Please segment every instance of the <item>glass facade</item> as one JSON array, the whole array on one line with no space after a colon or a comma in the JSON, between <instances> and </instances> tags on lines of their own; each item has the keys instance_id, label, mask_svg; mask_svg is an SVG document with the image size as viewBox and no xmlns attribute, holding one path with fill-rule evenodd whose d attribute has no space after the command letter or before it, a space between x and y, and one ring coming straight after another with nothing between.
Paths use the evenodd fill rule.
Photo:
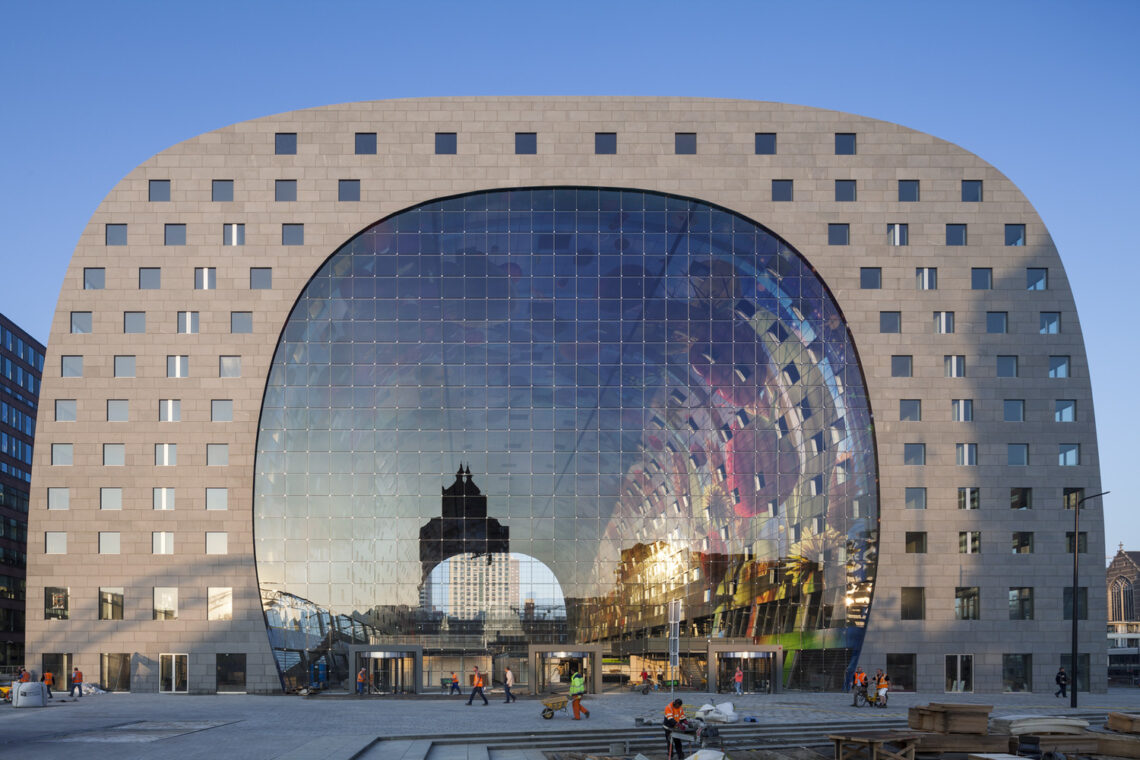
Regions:
<instances>
[{"instance_id":1,"label":"glass facade","mask_svg":"<svg viewBox=\"0 0 1140 760\"><path fill-rule=\"evenodd\" d=\"M572 188L477 192L400 212L360 233L325 261L300 295L280 335L261 409L255 476L254 527L257 567L272 648L285 684L349 677L349 645L416 643L425 657L525 655L527 644L603 643L624 655L665 637L668 601L683 600L682 636L740 638L787 648L787 684L839 686L860 645L875 574L878 504L871 416L854 344L830 292L803 258L773 234L744 218L693 200L644 192Z\"/></svg>"}]
</instances>

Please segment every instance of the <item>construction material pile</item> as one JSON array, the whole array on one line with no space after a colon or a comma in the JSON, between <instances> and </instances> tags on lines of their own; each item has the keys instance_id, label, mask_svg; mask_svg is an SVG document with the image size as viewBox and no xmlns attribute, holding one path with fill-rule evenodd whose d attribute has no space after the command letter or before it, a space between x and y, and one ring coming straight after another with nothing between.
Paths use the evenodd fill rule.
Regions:
<instances>
[{"instance_id":1,"label":"construction material pile","mask_svg":"<svg viewBox=\"0 0 1140 760\"><path fill-rule=\"evenodd\" d=\"M928 732L943 734L973 734L984 735L988 733L989 713L993 708L989 705L931 703L910 708L908 712L908 726L913 729Z\"/></svg>"},{"instance_id":2,"label":"construction material pile","mask_svg":"<svg viewBox=\"0 0 1140 760\"><path fill-rule=\"evenodd\" d=\"M1126 733L1136 734L1140 732L1140 714L1132 714L1116 712L1109 712L1105 726L1110 730Z\"/></svg>"}]
</instances>

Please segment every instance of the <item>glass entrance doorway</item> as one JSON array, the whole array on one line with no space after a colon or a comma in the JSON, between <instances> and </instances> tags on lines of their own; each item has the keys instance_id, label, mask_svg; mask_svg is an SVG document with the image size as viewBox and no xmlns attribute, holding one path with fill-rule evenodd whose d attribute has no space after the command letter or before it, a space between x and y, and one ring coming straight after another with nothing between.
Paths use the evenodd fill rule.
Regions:
<instances>
[{"instance_id":1,"label":"glass entrance doorway","mask_svg":"<svg viewBox=\"0 0 1140 760\"><path fill-rule=\"evenodd\" d=\"M352 682L355 687L355 675L362 667L365 671L366 693L381 694L415 693L415 664L416 656L414 652L386 650L359 652Z\"/></svg>"},{"instance_id":2,"label":"glass entrance doorway","mask_svg":"<svg viewBox=\"0 0 1140 760\"><path fill-rule=\"evenodd\" d=\"M538 658L537 689L539 694L563 692L568 692L571 678L575 673L581 672L588 691L590 687L590 674L588 669L590 656L590 652L540 652Z\"/></svg>"},{"instance_id":3,"label":"glass entrance doorway","mask_svg":"<svg viewBox=\"0 0 1140 760\"><path fill-rule=\"evenodd\" d=\"M188 654L160 654L159 683L159 693L188 693Z\"/></svg>"},{"instance_id":4,"label":"glass entrance doorway","mask_svg":"<svg viewBox=\"0 0 1140 760\"><path fill-rule=\"evenodd\" d=\"M959 655L947 655L945 659L946 666L945 675L947 692L973 692L972 673L972 655L966 654Z\"/></svg>"},{"instance_id":5,"label":"glass entrance doorway","mask_svg":"<svg viewBox=\"0 0 1140 760\"><path fill-rule=\"evenodd\" d=\"M717 653L717 693L735 693L734 679L738 666L743 673L742 691L748 693L772 693L773 680L772 675L774 657L772 652L741 651L737 652L728 651Z\"/></svg>"}]
</instances>

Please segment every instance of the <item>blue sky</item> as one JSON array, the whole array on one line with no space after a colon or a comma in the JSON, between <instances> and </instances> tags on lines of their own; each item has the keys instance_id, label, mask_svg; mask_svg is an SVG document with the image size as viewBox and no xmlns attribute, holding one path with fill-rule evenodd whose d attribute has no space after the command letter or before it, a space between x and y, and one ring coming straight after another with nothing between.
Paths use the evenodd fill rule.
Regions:
<instances>
[{"instance_id":1,"label":"blue sky","mask_svg":"<svg viewBox=\"0 0 1140 760\"><path fill-rule=\"evenodd\" d=\"M770 100L846 111L902 124L954 142L994 164L1017 184L1041 214L1062 255L1078 306L1092 372L1101 457L1108 555L1120 541L1140 551L1140 520L1133 517L1136 490L1130 480L1140 402L1132 384L1140 363L1128 321L1118 321L1140 282L1140 245L1126 231L1140 210L1140 61L1135 42L1140 4L1131 0L1079 2L1032 1L786 2L593 2L237 2L8 2L0 5L0 256L3 260L0 311L45 341L63 276L80 232L103 197L134 167L172 144L236 122L294 109L358 100L451 95L672 95Z\"/></svg>"}]
</instances>

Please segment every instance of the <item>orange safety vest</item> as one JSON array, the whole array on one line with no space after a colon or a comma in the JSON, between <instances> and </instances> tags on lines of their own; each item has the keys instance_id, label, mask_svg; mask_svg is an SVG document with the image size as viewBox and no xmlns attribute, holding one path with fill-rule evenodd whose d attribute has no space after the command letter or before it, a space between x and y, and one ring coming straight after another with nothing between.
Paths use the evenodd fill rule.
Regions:
<instances>
[{"instance_id":1,"label":"orange safety vest","mask_svg":"<svg viewBox=\"0 0 1140 760\"><path fill-rule=\"evenodd\" d=\"M474 677L474 682L473 686L476 688L482 688L484 684L482 676L480 674L476 673Z\"/></svg>"},{"instance_id":2,"label":"orange safety vest","mask_svg":"<svg viewBox=\"0 0 1140 760\"><path fill-rule=\"evenodd\" d=\"M859 671L854 674L854 684L858 686L866 684L867 677L865 672Z\"/></svg>"},{"instance_id":3,"label":"orange safety vest","mask_svg":"<svg viewBox=\"0 0 1140 760\"><path fill-rule=\"evenodd\" d=\"M54 684L54 674L50 671L45 672L43 677L43 681L46 685L50 686Z\"/></svg>"},{"instance_id":4,"label":"orange safety vest","mask_svg":"<svg viewBox=\"0 0 1140 760\"><path fill-rule=\"evenodd\" d=\"M451 678L451 682L454 683L458 683L459 679L457 675L453 673L452 672Z\"/></svg>"},{"instance_id":5,"label":"orange safety vest","mask_svg":"<svg viewBox=\"0 0 1140 760\"><path fill-rule=\"evenodd\" d=\"M877 681L877 688L881 689L884 688L889 688L889 679L885 674L879 677Z\"/></svg>"},{"instance_id":6,"label":"orange safety vest","mask_svg":"<svg viewBox=\"0 0 1140 760\"><path fill-rule=\"evenodd\" d=\"M361 683L365 682L365 672L363 669L357 673L357 683Z\"/></svg>"},{"instance_id":7,"label":"orange safety vest","mask_svg":"<svg viewBox=\"0 0 1140 760\"><path fill-rule=\"evenodd\" d=\"M73 683L83 683L83 675L81 671L75 671L73 678Z\"/></svg>"},{"instance_id":8,"label":"orange safety vest","mask_svg":"<svg viewBox=\"0 0 1140 760\"><path fill-rule=\"evenodd\" d=\"M19 682L30 682L31 679L30 672L26 671L23 671L20 677Z\"/></svg>"},{"instance_id":9,"label":"orange safety vest","mask_svg":"<svg viewBox=\"0 0 1140 760\"><path fill-rule=\"evenodd\" d=\"M684 710L683 706L675 708L672 703L668 703L665 709L665 719L667 720L671 718L679 722L685 718Z\"/></svg>"}]
</instances>

